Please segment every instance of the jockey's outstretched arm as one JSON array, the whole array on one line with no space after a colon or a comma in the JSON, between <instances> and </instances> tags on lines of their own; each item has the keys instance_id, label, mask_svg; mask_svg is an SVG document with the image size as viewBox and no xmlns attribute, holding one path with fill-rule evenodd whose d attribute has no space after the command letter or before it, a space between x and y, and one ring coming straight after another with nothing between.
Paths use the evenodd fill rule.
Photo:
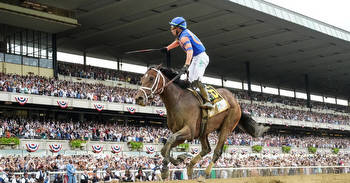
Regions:
<instances>
[{"instance_id":1,"label":"jockey's outstretched arm","mask_svg":"<svg viewBox=\"0 0 350 183\"><path fill-rule=\"evenodd\" d=\"M179 43L177 39L165 48L167 48L167 51L171 51L170 50L175 48L179 46Z\"/></svg>"}]
</instances>

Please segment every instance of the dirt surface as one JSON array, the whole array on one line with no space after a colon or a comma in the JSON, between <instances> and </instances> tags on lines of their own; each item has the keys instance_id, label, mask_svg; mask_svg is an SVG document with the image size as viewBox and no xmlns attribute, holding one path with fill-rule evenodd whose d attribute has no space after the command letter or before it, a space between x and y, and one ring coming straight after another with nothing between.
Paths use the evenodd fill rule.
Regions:
<instances>
[{"instance_id":1,"label":"dirt surface","mask_svg":"<svg viewBox=\"0 0 350 183\"><path fill-rule=\"evenodd\" d=\"M311 175L289 176L285 176L263 177L257 177L243 178L221 179L209 179L205 180L205 183L350 183L350 174L320 174L318 175ZM179 181L164 181L167 183L197 183L200 181L194 180L183 180Z\"/></svg>"}]
</instances>

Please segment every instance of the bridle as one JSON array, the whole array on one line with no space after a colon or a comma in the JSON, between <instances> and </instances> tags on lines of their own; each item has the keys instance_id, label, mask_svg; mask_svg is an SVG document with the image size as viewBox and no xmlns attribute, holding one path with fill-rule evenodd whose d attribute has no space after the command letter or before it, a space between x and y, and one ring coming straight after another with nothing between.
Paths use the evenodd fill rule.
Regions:
<instances>
[{"instance_id":1,"label":"bridle","mask_svg":"<svg viewBox=\"0 0 350 183\"><path fill-rule=\"evenodd\" d=\"M143 86L138 89L141 90L146 98L146 103L148 102L148 98L153 98L155 94L156 95L163 93L164 89L168 84L168 82L166 86L165 82L165 78L162 72L159 70L155 68L150 68L153 70L157 72L157 74L153 84L152 87L145 87ZM146 90L150 91L150 93L148 96ZM162 83L162 87L160 88L159 84ZM159 81L162 79L163 82Z\"/></svg>"}]
</instances>

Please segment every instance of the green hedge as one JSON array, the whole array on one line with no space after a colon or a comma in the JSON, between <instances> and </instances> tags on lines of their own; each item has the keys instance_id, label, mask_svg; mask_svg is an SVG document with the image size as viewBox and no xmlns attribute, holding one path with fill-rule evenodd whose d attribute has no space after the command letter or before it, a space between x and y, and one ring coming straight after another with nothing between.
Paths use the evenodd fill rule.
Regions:
<instances>
[{"instance_id":1,"label":"green hedge","mask_svg":"<svg viewBox=\"0 0 350 183\"><path fill-rule=\"evenodd\" d=\"M6 144L10 145L15 144L15 145L19 145L20 141L19 138L15 137L5 138L7 137L1 137L0 140L0 144L2 144L6 145Z\"/></svg>"},{"instance_id":2,"label":"green hedge","mask_svg":"<svg viewBox=\"0 0 350 183\"><path fill-rule=\"evenodd\" d=\"M128 142L129 147L130 145L131 150L138 150L138 151L142 150L143 146L143 144L144 143L140 142L130 141L132 142Z\"/></svg>"},{"instance_id":3,"label":"green hedge","mask_svg":"<svg viewBox=\"0 0 350 183\"><path fill-rule=\"evenodd\" d=\"M315 154L317 152L317 148L313 147L308 147L308 151L313 154Z\"/></svg>"},{"instance_id":4,"label":"green hedge","mask_svg":"<svg viewBox=\"0 0 350 183\"><path fill-rule=\"evenodd\" d=\"M332 148L333 155L334 154L338 154L339 152L339 148Z\"/></svg>"},{"instance_id":5,"label":"green hedge","mask_svg":"<svg viewBox=\"0 0 350 183\"><path fill-rule=\"evenodd\" d=\"M83 140L72 140L70 141L70 145L73 149L76 148L80 148L84 142L85 143L87 142Z\"/></svg>"},{"instance_id":6,"label":"green hedge","mask_svg":"<svg viewBox=\"0 0 350 183\"><path fill-rule=\"evenodd\" d=\"M252 146L253 153L254 152L260 153L262 150L262 146L258 145L256 145Z\"/></svg>"},{"instance_id":7,"label":"green hedge","mask_svg":"<svg viewBox=\"0 0 350 183\"><path fill-rule=\"evenodd\" d=\"M189 144L188 143L185 143L178 145L178 148L184 149L186 152L189 150Z\"/></svg>"},{"instance_id":8,"label":"green hedge","mask_svg":"<svg viewBox=\"0 0 350 183\"><path fill-rule=\"evenodd\" d=\"M291 147L289 146L282 146L282 152L287 153L289 153L291 149Z\"/></svg>"}]
</instances>

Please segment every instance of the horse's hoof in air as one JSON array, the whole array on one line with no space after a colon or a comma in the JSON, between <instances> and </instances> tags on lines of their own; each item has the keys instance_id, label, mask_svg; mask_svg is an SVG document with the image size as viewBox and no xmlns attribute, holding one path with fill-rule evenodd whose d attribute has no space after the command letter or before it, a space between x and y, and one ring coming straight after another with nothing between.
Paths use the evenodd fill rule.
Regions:
<instances>
[{"instance_id":1,"label":"horse's hoof in air","mask_svg":"<svg viewBox=\"0 0 350 183\"><path fill-rule=\"evenodd\" d=\"M164 170L166 171L162 171L161 174L162 179L164 180L168 178L169 172L168 170Z\"/></svg>"}]
</instances>

